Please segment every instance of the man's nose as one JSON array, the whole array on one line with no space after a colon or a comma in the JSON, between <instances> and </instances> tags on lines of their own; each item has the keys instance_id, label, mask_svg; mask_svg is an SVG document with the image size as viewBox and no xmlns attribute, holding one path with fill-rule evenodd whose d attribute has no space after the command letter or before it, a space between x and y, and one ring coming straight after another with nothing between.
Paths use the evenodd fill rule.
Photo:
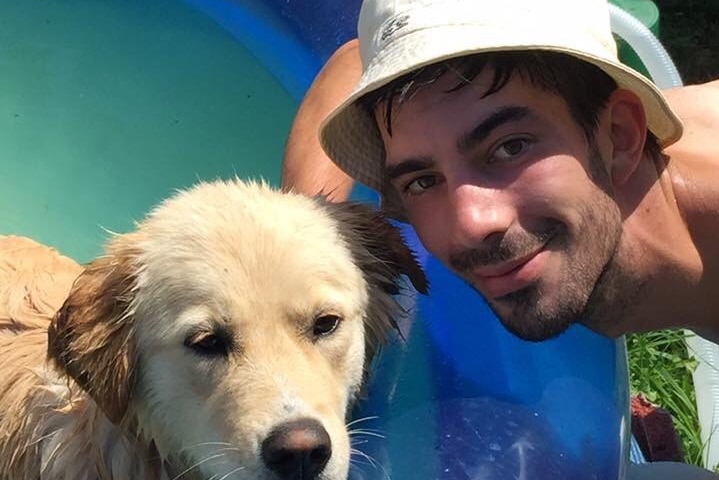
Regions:
<instances>
[{"instance_id":1,"label":"man's nose","mask_svg":"<svg viewBox=\"0 0 719 480\"><path fill-rule=\"evenodd\" d=\"M457 186L451 190L452 223L452 242L456 248L474 248L492 237L503 236L515 220L516 212L507 194L501 190L473 184L466 183Z\"/></svg>"}]
</instances>

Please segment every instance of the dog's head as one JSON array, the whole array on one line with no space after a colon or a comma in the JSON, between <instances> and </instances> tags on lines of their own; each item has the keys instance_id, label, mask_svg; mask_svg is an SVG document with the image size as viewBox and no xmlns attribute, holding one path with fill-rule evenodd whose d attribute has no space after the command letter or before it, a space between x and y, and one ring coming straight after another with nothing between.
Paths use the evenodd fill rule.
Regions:
<instances>
[{"instance_id":1,"label":"dog's head","mask_svg":"<svg viewBox=\"0 0 719 480\"><path fill-rule=\"evenodd\" d=\"M361 385L365 367L399 310L392 296L400 291L404 274L420 292L426 292L426 279L396 230L377 213L356 204L328 204L321 200L274 191L266 186L235 181L203 184L174 196L159 207L132 233L114 238L105 256L88 265L50 327L48 354L52 361L89 393L112 422L137 425L137 434L154 443L163 458L204 478L234 473L231 478L340 480L346 478L349 461L349 441L344 421L348 408Z\"/></svg>"}]
</instances>

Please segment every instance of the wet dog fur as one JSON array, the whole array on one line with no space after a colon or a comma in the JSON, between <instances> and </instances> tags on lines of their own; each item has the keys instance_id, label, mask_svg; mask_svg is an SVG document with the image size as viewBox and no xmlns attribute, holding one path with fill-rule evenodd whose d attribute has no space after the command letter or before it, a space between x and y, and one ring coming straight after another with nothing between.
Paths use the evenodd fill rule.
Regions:
<instances>
[{"instance_id":1,"label":"wet dog fur","mask_svg":"<svg viewBox=\"0 0 719 480\"><path fill-rule=\"evenodd\" d=\"M80 273L59 311L47 322L0 321L0 478L16 480L174 479L253 480L309 479L340 480L346 479L352 451L345 418L363 383L368 364L400 311L394 296L406 287L401 276L406 276L420 293L428 289L423 273L397 231L382 216L364 206L350 203L332 204L320 199L276 191L263 184L235 180L203 183L173 196L154 210L133 232L113 237L105 252Z\"/></svg>"}]
</instances>

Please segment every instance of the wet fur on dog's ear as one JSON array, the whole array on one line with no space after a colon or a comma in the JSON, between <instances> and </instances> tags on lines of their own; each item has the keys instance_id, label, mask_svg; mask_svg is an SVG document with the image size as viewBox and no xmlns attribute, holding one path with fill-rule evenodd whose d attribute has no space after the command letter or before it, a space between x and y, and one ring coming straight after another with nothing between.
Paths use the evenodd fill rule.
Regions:
<instances>
[{"instance_id":1,"label":"wet fur on dog's ear","mask_svg":"<svg viewBox=\"0 0 719 480\"><path fill-rule=\"evenodd\" d=\"M351 202L328 204L329 211L345 230L342 232L353 250L355 246L360 246L375 258L364 258L356 256L359 252L353 251L356 260L360 261L365 272L369 272L388 294L398 294L400 290L399 275L406 275L418 293L428 294L428 282L414 255L404 242L398 229L391 224L382 213L374 210L367 205Z\"/></svg>"},{"instance_id":2,"label":"wet fur on dog's ear","mask_svg":"<svg viewBox=\"0 0 719 480\"><path fill-rule=\"evenodd\" d=\"M366 344L366 352L367 362L371 361L377 349L383 342L389 329L393 328L398 330L395 316L401 313L398 304L392 296L400 293L402 285L402 275L406 276L418 292L424 294L428 294L428 282L412 251L407 247L398 229L391 224L383 215L366 205L350 202L341 203L325 203L327 210L336 221L356 263L363 272L369 287L370 298L367 315Z\"/></svg>"},{"instance_id":3,"label":"wet fur on dog's ear","mask_svg":"<svg viewBox=\"0 0 719 480\"><path fill-rule=\"evenodd\" d=\"M88 393L113 423L120 423L125 414L132 390L134 377L133 372L134 357L131 339L133 326L132 314L130 310L137 269L132 264L132 254L128 252L115 252L91 262L76 281L66 301L54 317L48 331L48 357L60 370L68 375Z\"/></svg>"}]
</instances>

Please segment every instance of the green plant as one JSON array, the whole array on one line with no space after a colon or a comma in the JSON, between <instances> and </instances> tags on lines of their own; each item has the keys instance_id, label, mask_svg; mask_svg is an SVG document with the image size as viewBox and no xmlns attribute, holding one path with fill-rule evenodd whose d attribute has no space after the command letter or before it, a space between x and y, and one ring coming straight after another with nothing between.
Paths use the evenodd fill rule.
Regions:
<instances>
[{"instance_id":1,"label":"green plant","mask_svg":"<svg viewBox=\"0 0 719 480\"><path fill-rule=\"evenodd\" d=\"M692 374L696 366L696 361L688 355L687 348L684 339L684 332L679 330L669 330L627 335L628 360L632 394L641 393L649 401L667 410L672 416L675 428L681 440L685 462L696 465L702 465L702 444L699 431L695 393Z\"/></svg>"}]
</instances>

